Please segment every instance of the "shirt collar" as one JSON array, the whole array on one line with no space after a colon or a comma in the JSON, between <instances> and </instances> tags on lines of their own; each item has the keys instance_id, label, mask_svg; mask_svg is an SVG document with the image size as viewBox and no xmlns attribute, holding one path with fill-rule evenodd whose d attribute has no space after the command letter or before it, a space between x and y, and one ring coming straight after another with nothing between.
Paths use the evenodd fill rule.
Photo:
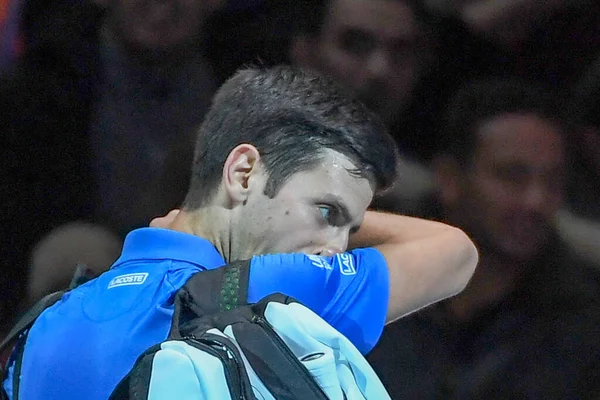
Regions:
<instances>
[{"instance_id":1,"label":"shirt collar","mask_svg":"<svg viewBox=\"0 0 600 400\"><path fill-rule=\"evenodd\" d=\"M122 253L120 257L115 263L113 267L117 267L122 264L130 261L151 260L172 260L188 262L197 265L206 269L213 269L224 265L225 261L212 243L205 239L189 234L173 230L157 228L150 228L146 227L135 230L129 233L125 239Z\"/></svg>"}]
</instances>

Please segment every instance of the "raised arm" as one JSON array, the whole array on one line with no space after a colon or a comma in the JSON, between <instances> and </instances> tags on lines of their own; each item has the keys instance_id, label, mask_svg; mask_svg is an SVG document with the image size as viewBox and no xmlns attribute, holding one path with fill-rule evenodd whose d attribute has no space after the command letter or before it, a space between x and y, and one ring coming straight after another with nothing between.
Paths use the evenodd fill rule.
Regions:
<instances>
[{"instance_id":1,"label":"raised arm","mask_svg":"<svg viewBox=\"0 0 600 400\"><path fill-rule=\"evenodd\" d=\"M381 212L368 211L360 230L350 238L350 248L374 247L382 253L388 265L390 280L390 295L387 318L388 323L428 305L458 293L464 289L472 275L478 262L478 253L474 244L464 232L457 228L438 222Z\"/></svg>"}]
</instances>

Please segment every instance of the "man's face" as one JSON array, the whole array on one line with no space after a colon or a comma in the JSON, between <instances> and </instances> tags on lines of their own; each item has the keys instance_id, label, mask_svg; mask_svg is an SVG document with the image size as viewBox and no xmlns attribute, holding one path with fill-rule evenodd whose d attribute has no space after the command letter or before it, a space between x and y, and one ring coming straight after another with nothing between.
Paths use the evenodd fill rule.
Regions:
<instances>
[{"instance_id":1,"label":"man's face","mask_svg":"<svg viewBox=\"0 0 600 400\"><path fill-rule=\"evenodd\" d=\"M554 125L533 115L506 114L492 119L480 126L478 133L478 144L471 167L463 173L461 195L458 199L461 218L473 234L494 250L516 260L527 261L535 257L548 241L551 230L551 222L562 201L565 170L564 150L561 134Z\"/></svg>"},{"instance_id":2,"label":"man's face","mask_svg":"<svg viewBox=\"0 0 600 400\"><path fill-rule=\"evenodd\" d=\"M189 43L197 38L202 26L205 16L217 0L110 0L109 6L112 28L126 45L137 51L167 51Z\"/></svg>"},{"instance_id":3,"label":"man's face","mask_svg":"<svg viewBox=\"0 0 600 400\"><path fill-rule=\"evenodd\" d=\"M384 0L332 0L320 34L310 46L309 67L330 75L354 91L361 100L381 117L386 123L391 124L408 102L420 73L420 66L427 52L422 33L417 25L412 11L404 2Z\"/></svg>"},{"instance_id":4,"label":"man's face","mask_svg":"<svg viewBox=\"0 0 600 400\"><path fill-rule=\"evenodd\" d=\"M368 180L352 176L347 170L356 168L345 156L333 151L326 151L324 159L314 169L294 174L282 187L276 196L270 199L260 191L249 198L247 204L241 208L236 221L236 233L242 235L237 239L247 246L248 255L272 253L299 253L328 255L346 250L350 232L358 228L373 197L373 191ZM267 178L263 175L260 179L265 179L261 184L263 188Z\"/></svg>"}]
</instances>

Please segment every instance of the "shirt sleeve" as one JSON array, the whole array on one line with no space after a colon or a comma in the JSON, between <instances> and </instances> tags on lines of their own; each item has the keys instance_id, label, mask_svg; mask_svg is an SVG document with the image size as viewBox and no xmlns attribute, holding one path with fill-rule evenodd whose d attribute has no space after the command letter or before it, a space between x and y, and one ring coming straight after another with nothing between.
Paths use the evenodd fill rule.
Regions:
<instances>
[{"instance_id":1,"label":"shirt sleeve","mask_svg":"<svg viewBox=\"0 0 600 400\"><path fill-rule=\"evenodd\" d=\"M331 325L347 337L364 355L374 347L382 333L386 318L389 298L389 276L386 262L382 254L374 248L363 248L329 257L324 257L301 254L282 254L255 256L251 262L248 302L253 303L268 295L278 292L293 297L319 315Z\"/></svg>"}]
</instances>

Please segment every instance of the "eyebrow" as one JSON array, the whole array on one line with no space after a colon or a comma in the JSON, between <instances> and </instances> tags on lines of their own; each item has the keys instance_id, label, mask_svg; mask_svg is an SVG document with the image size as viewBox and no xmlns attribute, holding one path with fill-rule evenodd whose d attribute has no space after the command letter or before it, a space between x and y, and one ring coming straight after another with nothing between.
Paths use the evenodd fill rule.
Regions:
<instances>
[{"instance_id":1,"label":"eyebrow","mask_svg":"<svg viewBox=\"0 0 600 400\"><path fill-rule=\"evenodd\" d=\"M328 194L322 199L337 209L338 212L340 212L344 220L350 222L354 220L348 208L345 204L343 200L340 196L333 194ZM350 232L352 234L357 232L360 228L361 224L358 224L351 227Z\"/></svg>"}]
</instances>

